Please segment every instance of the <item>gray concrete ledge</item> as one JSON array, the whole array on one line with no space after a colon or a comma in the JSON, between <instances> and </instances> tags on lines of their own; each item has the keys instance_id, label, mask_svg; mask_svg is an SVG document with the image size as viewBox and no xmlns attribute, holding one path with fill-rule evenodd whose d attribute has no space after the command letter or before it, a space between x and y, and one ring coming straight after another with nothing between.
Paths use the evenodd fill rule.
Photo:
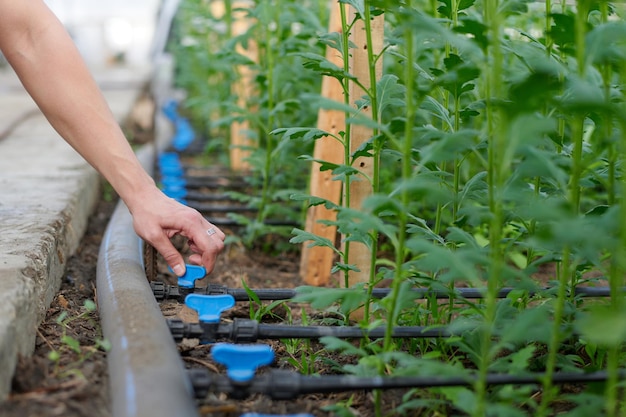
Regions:
<instances>
[{"instance_id":1,"label":"gray concrete ledge","mask_svg":"<svg viewBox=\"0 0 626 417\"><path fill-rule=\"evenodd\" d=\"M85 231L88 219L99 197L99 176L75 151L60 138L21 87L12 73L0 71L0 401L4 400L10 391L12 378L18 355L30 355L34 348L36 330L60 286L67 260L76 250ZM96 76L115 115L121 121L130 111L146 78L147 71L99 71Z\"/></svg>"}]
</instances>

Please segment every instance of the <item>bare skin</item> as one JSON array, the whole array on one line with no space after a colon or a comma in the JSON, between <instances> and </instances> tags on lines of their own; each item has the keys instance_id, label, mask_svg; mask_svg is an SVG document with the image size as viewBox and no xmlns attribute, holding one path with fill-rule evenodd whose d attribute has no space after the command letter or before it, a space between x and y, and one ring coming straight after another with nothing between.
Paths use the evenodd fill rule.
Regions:
<instances>
[{"instance_id":1,"label":"bare skin","mask_svg":"<svg viewBox=\"0 0 626 417\"><path fill-rule=\"evenodd\" d=\"M183 257L174 247L169 239L178 234L186 237L194 254L189 257L190 263L204 266L209 273L213 270L217 256L223 250L225 235L221 230L207 221L200 213L165 196L156 186L153 180L143 169L111 112L96 83L66 30L42 0L0 0L0 49L19 77L24 86L57 132L100 173L107 179L127 206L133 218L135 232L158 251L177 275L184 275L185 263ZM214 228L217 233L210 235L205 231Z\"/></svg>"}]
</instances>

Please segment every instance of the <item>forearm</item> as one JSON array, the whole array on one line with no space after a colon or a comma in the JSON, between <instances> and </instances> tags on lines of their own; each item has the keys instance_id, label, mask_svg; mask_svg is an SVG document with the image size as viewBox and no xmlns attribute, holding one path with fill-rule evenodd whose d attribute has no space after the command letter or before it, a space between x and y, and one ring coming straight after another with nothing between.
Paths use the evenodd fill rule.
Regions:
<instances>
[{"instance_id":1,"label":"forearm","mask_svg":"<svg viewBox=\"0 0 626 417\"><path fill-rule=\"evenodd\" d=\"M49 23L39 29L32 29L26 36L14 37L9 48L3 48L6 57L20 78L25 87L58 133L107 179L130 207L144 192L153 192L154 183L141 167L108 106L98 87L65 29L47 9L38 11L44 14L40 17Z\"/></svg>"}]
</instances>

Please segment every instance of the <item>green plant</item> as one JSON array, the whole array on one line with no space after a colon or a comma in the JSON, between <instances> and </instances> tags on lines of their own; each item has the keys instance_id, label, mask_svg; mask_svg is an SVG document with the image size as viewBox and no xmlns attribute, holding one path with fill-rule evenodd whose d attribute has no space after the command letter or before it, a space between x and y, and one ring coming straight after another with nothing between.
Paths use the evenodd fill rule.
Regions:
<instances>
[{"instance_id":1,"label":"green plant","mask_svg":"<svg viewBox=\"0 0 626 417\"><path fill-rule=\"evenodd\" d=\"M98 351L108 351L111 346L107 340L99 339L95 339L92 345L82 345L80 340L74 337L71 324L75 321L87 319L94 323L90 316L96 312L96 304L91 300L85 300L83 306L84 311L75 316L70 316L67 310L61 312L55 321L62 331L60 338L61 345L58 349L52 348L48 355L49 360L54 363L54 372L61 377L73 375L82 376L78 367ZM62 364L61 361L64 352L72 352L76 359L72 362L68 364Z\"/></svg>"},{"instance_id":2,"label":"green plant","mask_svg":"<svg viewBox=\"0 0 626 417\"><path fill-rule=\"evenodd\" d=\"M282 341L289 356L286 361L302 374L309 375L316 373L316 362L323 352L313 352L310 339L291 339ZM301 325L305 326L309 324L309 320L305 310L302 310L301 319Z\"/></svg>"},{"instance_id":3,"label":"green plant","mask_svg":"<svg viewBox=\"0 0 626 417\"><path fill-rule=\"evenodd\" d=\"M251 290L243 279L242 281L242 285L244 288L250 299L249 308L249 315L250 319L260 321L265 317L272 317L281 318L275 315L273 311L274 310L279 307L286 307L288 314L289 312L288 306L285 301L281 300L277 300L272 302L268 304L263 303L252 289Z\"/></svg>"},{"instance_id":4,"label":"green plant","mask_svg":"<svg viewBox=\"0 0 626 417\"><path fill-rule=\"evenodd\" d=\"M605 1L545 1L545 5L523 0L340 0L357 14L342 10L343 33L323 34L319 1L305 42L286 33L296 7L289 0L280 0L282 14L270 14L271 1L253 11L267 26L252 31L261 40L264 59L256 66L260 91L255 112L237 111L220 119L220 124L243 116L251 121L260 145L251 158L255 175L248 180L263 190L262 195L244 198L261 211L256 219L248 219L248 236L261 236L272 231L261 222L279 211L269 203L284 202L287 195L298 205L324 205L338 214L334 222L344 239L340 245L293 227L291 243L327 246L338 256L333 272L340 276L340 288L301 288L295 301L336 313L347 324L353 311L363 308L366 316L359 326L385 325L388 332L383 340L364 340L358 347L346 341L324 339L325 347L357 362L335 364L333 370L359 375L392 375L404 372L447 375L477 373L472 387L419 390L406 393L407 407L431 407L442 414L459 412L471 415L552 415L560 402L567 401L568 415L582 415L601 402L607 415L618 416L624 409L618 371L625 365L623 284L626 235L624 163L626 144L625 100L622 86L626 83L624 5ZM355 51L349 35L362 19L368 35L370 18L383 14L387 25L383 51L376 56L368 39L368 88L351 73L346 58L343 66L332 65L320 52L326 45L345 58ZM601 396L590 387L575 400L551 380L558 371L603 368L611 375ZM336 203L307 195L305 174L313 160L343 183L342 202ZM486 381L489 372L517 374L545 372L541 400L534 400L530 388L488 387ZM395 341L390 334L395 325L448 325L460 335L442 340ZM370 280L367 285L348 288L348 274L359 267L349 262L352 243L364 243L372 251ZM344 146L343 163L314 160L310 152L315 140L329 135ZM339 110L345 115L346 130L333 135L316 127L313 118L319 108ZM292 353L292 366L311 372L318 357L305 342L285 341ZM343 102L330 101L316 92L321 76L336 77L345 93ZM357 209L352 203L350 190L356 179L372 183L376 192ZM612 297L605 302L576 296L576 287L608 284ZM373 135L361 148L351 152L349 144L355 126L371 128ZM481 289L483 299L464 299L454 290L461 285ZM363 156L376 161L374 175L364 175L356 162ZM409 289L414 286L448 295L444 300L429 293L422 299ZM389 285L388 296L378 299L373 296L376 285ZM362 86L363 97L349 97L350 83ZM374 395L374 410L382 416L384 396ZM374 76L373 67L383 61L383 76ZM351 402L332 408L350 414ZM370 105L373 117L365 117L359 109ZM253 304L252 315L263 317L263 309ZM505 298L498 297L503 288L513 289ZM302 77L287 77L295 68ZM271 45L281 48L279 52L267 49Z\"/></svg>"}]
</instances>

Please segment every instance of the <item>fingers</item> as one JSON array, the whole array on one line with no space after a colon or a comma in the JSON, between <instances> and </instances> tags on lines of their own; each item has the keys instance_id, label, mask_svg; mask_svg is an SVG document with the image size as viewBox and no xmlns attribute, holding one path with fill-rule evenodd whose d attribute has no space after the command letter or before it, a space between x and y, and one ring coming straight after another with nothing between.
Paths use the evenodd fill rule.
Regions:
<instances>
[{"instance_id":1,"label":"fingers","mask_svg":"<svg viewBox=\"0 0 626 417\"><path fill-rule=\"evenodd\" d=\"M204 266L208 273L212 272L215 266L217 255L223 250L225 235L220 229L210 223L205 221L208 226L202 230L194 230L189 238L190 249L195 253L189 257L189 261L192 263Z\"/></svg>"},{"instance_id":2,"label":"fingers","mask_svg":"<svg viewBox=\"0 0 626 417\"><path fill-rule=\"evenodd\" d=\"M155 235L149 243L160 253L168 265L177 276L181 276L185 274L186 270L184 260L182 256L175 248L165 233L161 233L160 235Z\"/></svg>"}]
</instances>

